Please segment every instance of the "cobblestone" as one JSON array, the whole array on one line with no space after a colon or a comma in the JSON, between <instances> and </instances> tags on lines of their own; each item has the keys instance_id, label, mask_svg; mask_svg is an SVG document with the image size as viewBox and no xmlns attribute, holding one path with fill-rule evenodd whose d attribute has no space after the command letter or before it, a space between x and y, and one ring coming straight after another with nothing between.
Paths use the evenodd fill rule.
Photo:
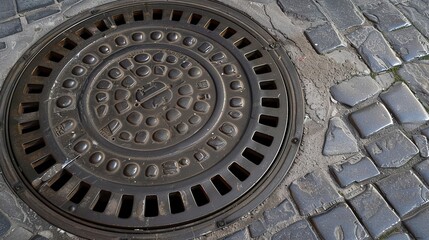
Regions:
<instances>
[{"instance_id":1,"label":"cobblestone","mask_svg":"<svg viewBox=\"0 0 429 240\"><path fill-rule=\"evenodd\" d=\"M380 96L382 100L387 107L393 114L400 123L404 124L408 123L415 124L420 124L424 123L429 120L429 115L421 104L406 85L400 82L393 85L388 91L381 94Z\"/></svg>"},{"instance_id":2,"label":"cobblestone","mask_svg":"<svg viewBox=\"0 0 429 240\"><path fill-rule=\"evenodd\" d=\"M425 160L415 165L414 168L416 171L423 179L428 185L429 183L429 160Z\"/></svg>"},{"instance_id":3,"label":"cobblestone","mask_svg":"<svg viewBox=\"0 0 429 240\"><path fill-rule=\"evenodd\" d=\"M429 76L429 61L421 61L414 63L406 64L398 70L398 74L405 80L408 85L415 94L417 98L421 100L424 106L427 108L429 107L429 78L426 77Z\"/></svg>"},{"instance_id":4,"label":"cobblestone","mask_svg":"<svg viewBox=\"0 0 429 240\"><path fill-rule=\"evenodd\" d=\"M386 240L411 240L411 239L408 234L404 233L395 233L386 238Z\"/></svg>"},{"instance_id":5,"label":"cobblestone","mask_svg":"<svg viewBox=\"0 0 429 240\"><path fill-rule=\"evenodd\" d=\"M313 222L317 231L319 232L323 239L354 239L358 240L369 239L369 237L366 231L355 216L350 208L346 204L342 203L330 210L322 214L312 218L312 222Z\"/></svg>"},{"instance_id":6,"label":"cobblestone","mask_svg":"<svg viewBox=\"0 0 429 240\"><path fill-rule=\"evenodd\" d=\"M398 7L404 14L421 33L427 37L429 37L429 18L425 13L426 9L428 8L423 8L415 4L419 1L408 1L408 2L398 5Z\"/></svg>"},{"instance_id":7,"label":"cobblestone","mask_svg":"<svg viewBox=\"0 0 429 240\"><path fill-rule=\"evenodd\" d=\"M353 46L357 49L366 63L370 68L374 72L380 72L388 70L393 67L401 64L402 62L395 54L389 45L380 32L378 32L375 28L366 26L358 29L351 33L345 36L351 41Z\"/></svg>"},{"instance_id":8,"label":"cobblestone","mask_svg":"<svg viewBox=\"0 0 429 240\"><path fill-rule=\"evenodd\" d=\"M283 221L286 221L293 217L296 213L294 208L291 203L288 199L286 199L280 204L276 207L272 209L269 209L264 212L264 217L266 224L270 225L274 225Z\"/></svg>"},{"instance_id":9,"label":"cobblestone","mask_svg":"<svg viewBox=\"0 0 429 240\"><path fill-rule=\"evenodd\" d=\"M318 239L314 231L311 227L307 221L303 220L300 221L295 223L283 229L277 233L272 236L272 240L300 240L304 239L309 240L316 240Z\"/></svg>"},{"instance_id":10,"label":"cobblestone","mask_svg":"<svg viewBox=\"0 0 429 240\"><path fill-rule=\"evenodd\" d=\"M410 23L400 11L390 3L386 1L386 2L368 4L360 7L362 10L364 15L370 20L375 23L377 27L380 31L385 32L391 31L411 25Z\"/></svg>"},{"instance_id":11,"label":"cobblestone","mask_svg":"<svg viewBox=\"0 0 429 240\"><path fill-rule=\"evenodd\" d=\"M226 237L224 240L250 240L251 238L250 239L249 233L247 229L247 228L244 229L239 231L234 233L234 234L231 235Z\"/></svg>"},{"instance_id":12,"label":"cobblestone","mask_svg":"<svg viewBox=\"0 0 429 240\"><path fill-rule=\"evenodd\" d=\"M391 175L377 182L378 186L382 192L386 197L388 201L400 216L403 217L408 214L412 211L421 206L429 202L429 190L417 177L412 171L407 171L405 172L399 173Z\"/></svg>"},{"instance_id":13,"label":"cobblestone","mask_svg":"<svg viewBox=\"0 0 429 240\"><path fill-rule=\"evenodd\" d=\"M11 231L6 237L5 235L5 240L28 240L31 238L33 234L28 230L24 228L19 226L11 230Z\"/></svg>"},{"instance_id":14,"label":"cobblestone","mask_svg":"<svg viewBox=\"0 0 429 240\"><path fill-rule=\"evenodd\" d=\"M395 80L392 74L393 73L382 73L384 74L380 74L375 77L375 81L381 86L382 90L386 90L387 89L393 84Z\"/></svg>"},{"instance_id":15,"label":"cobblestone","mask_svg":"<svg viewBox=\"0 0 429 240\"><path fill-rule=\"evenodd\" d=\"M22 26L20 20L20 19L16 18L18 19L13 19L6 22L0 23L0 30L1 28L0 34L0 38L6 37L6 36L17 33L22 31Z\"/></svg>"},{"instance_id":16,"label":"cobblestone","mask_svg":"<svg viewBox=\"0 0 429 240\"><path fill-rule=\"evenodd\" d=\"M337 192L323 173L319 171L315 171L293 182L290 186L291 193L293 198L299 209L301 214L304 215L310 214L316 210L322 208L326 208L330 206L343 198Z\"/></svg>"},{"instance_id":17,"label":"cobblestone","mask_svg":"<svg viewBox=\"0 0 429 240\"><path fill-rule=\"evenodd\" d=\"M290 14L301 20L314 21L326 20L325 16L319 11L317 7L313 2L312 0L279 0L278 3L281 8L286 14Z\"/></svg>"},{"instance_id":18,"label":"cobblestone","mask_svg":"<svg viewBox=\"0 0 429 240\"><path fill-rule=\"evenodd\" d=\"M346 47L346 43L342 39L337 31L333 27L330 23L326 23L313 28L311 28L306 30L305 33L307 37L312 44L316 51L320 54L324 54L329 53L337 49L342 47Z\"/></svg>"},{"instance_id":19,"label":"cobblestone","mask_svg":"<svg viewBox=\"0 0 429 240\"><path fill-rule=\"evenodd\" d=\"M359 26L363 24L364 20L363 16L359 13L353 3L349 0L318 0L317 2L326 9L327 14L330 16L330 20L336 25L339 30L346 30L350 28L350 27Z\"/></svg>"},{"instance_id":20,"label":"cobblestone","mask_svg":"<svg viewBox=\"0 0 429 240\"><path fill-rule=\"evenodd\" d=\"M413 135L413 139L415 143L419 150L420 154L420 156L425 158L429 157L429 149L428 140L426 136L422 135Z\"/></svg>"},{"instance_id":21,"label":"cobblestone","mask_svg":"<svg viewBox=\"0 0 429 240\"><path fill-rule=\"evenodd\" d=\"M406 137L400 130L395 130L390 133L380 138L369 144L365 147L372 158L379 167L388 168L400 167L407 163L411 158L418 154L418 149L411 140Z\"/></svg>"},{"instance_id":22,"label":"cobblestone","mask_svg":"<svg viewBox=\"0 0 429 240\"><path fill-rule=\"evenodd\" d=\"M334 98L336 100L341 103L346 105L352 107L376 95L381 92L381 89L377 83L369 76L356 76L347 81L345 81L331 87L330 90L331 94Z\"/></svg>"},{"instance_id":23,"label":"cobblestone","mask_svg":"<svg viewBox=\"0 0 429 240\"><path fill-rule=\"evenodd\" d=\"M8 218L4 214L0 212L0 237L5 235L9 230L11 226L11 224Z\"/></svg>"},{"instance_id":24,"label":"cobblestone","mask_svg":"<svg viewBox=\"0 0 429 240\"><path fill-rule=\"evenodd\" d=\"M257 220L252 222L249 226L249 231L250 235L252 238L256 238L261 236L267 231L267 227L265 223L260 219Z\"/></svg>"},{"instance_id":25,"label":"cobblestone","mask_svg":"<svg viewBox=\"0 0 429 240\"><path fill-rule=\"evenodd\" d=\"M393 125L393 120L386 108L382 103L378 102L375 103L360 109L350 114L350 119L353 124L357 129L361 137L366 138L389 126Z\"/></svg>"},{"instance_id":26,"label":"cobblestone","mask_svg":"<svg viewBox=\"0 0 429 240\"><path fill-rule=\"evenodd\" d=\"M1 5L2 3L2 7L0 9L0 20L8 18L14 16L17 12L16 13L15 1L13 0L2 0Z\"/></svg>"},{"instance_id":27,"label":"cobblestone","mask_svg":"<svg viewBox=\"0 0 429 240\"><path fill-rule=\"evenodd\" d=\"M426 208L410 219L406 220L405 224L408 229L413 235L416 239L428 239L429 233L428 223L429 221L429 208Z\"/></svg>"},{"instance_id":28,"label":"cobblestone","mask_svg":"<svg viewBox=\"0 0 429 240\"><path fill-rule=\"evenodd\" d=\"M323 150L323 154L328 156L333 155L338 155L342 154L358 152L359 150L356 139L342 120L338 117L330 118L329 126L326 135L325 142Z\"/></svg>"},{"instance_id":29,"label":"cobblestone","mask_svg":"<svg viewBox=\"0 0 429 240\"><path fill-rule=\"evenodd\" d=\"M0 50L2 50L6 48L7 47L5 42L0 42Z\"/></svg>"},{"instance_id":30,"label":"cobblestone","mask_svg":"<svg viewBox=\"0 0 429 240\"><path fill-rule=\"evenodd\" d=\"M334 175L341 187L346 187L353 183L359 183L366 180L376 176L380 174L379 170L378 170L374 164L369 158L364 157L355 163L348 162L341 164L331 166L331 171Z\"/></svg>"},{"instance_id":31,"label":"cobblestone","mask_svg":"<svg viewBox=\"0 0 429 240\"><path fill-rule=\"evenodd\" d=\"M371 185L368 185L367 189L361 194L357 196L350 200L351 205L370 234L374 238L378 238L384 234L387 231L396 225L400 222L399 218L388 205L377 190Z\"/></svg>"},{"instance_id":32,"label":"cobblestone","mask_svg":"<svg viewBox=\"0 0 429 240\"><path fill-rule=\"evenodd\" d=\"M40 235L35 235L29 240L49 240L49 239Z\"/></svg>"},{"instance_id":33,"label":"cobblestone","mask_svg":"<svg viewBox=\"0 0 429 240\"><path fill-rule=\"evenodd\" d=\"M46 9L41 9L41 11L34 12L30 14L27 14L26 17L28 23L31 23L40 19L47 17L56 13L60 12L60 10L58 6L52 6L54 7L44 8Z\"/></svg>"},{"instance_id":34,"label":"cobblestone","mask_svg":"<svg viewBox=\"0 0 429 240\"><path fill-rule=\"evenodd\" d=\"M17 8L20 13L22 12L29 11L39 8L45 7L47 6L55 3L54 0L39 0L35 1L21 0L16 0Z\"/></svg>"},{"instance_id":35,"label":"cobblestone","mask_svg":"<svg viewBox=\"0 0 429 240\"><path fill-rule=\"evenodd\" d=\"M408 62L427 55L429 54L429 42L425 38L416 28L412 27L409 27L401 29L395 31L386 33L386 36L395 51L400 54L401 57L404 61Z\"/></svg>"}]
</instances>

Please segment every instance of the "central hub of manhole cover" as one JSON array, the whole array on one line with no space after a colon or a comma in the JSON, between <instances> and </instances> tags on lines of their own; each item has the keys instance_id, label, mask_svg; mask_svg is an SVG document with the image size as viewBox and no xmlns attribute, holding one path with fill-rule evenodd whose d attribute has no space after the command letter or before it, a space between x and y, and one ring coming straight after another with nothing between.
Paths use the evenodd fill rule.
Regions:
<instances>
[{"instance_id":1,"label":"central hub of manhole cover","mask_svg":"<svg viewBox=\"0 0 429 240\"><path fill-rule=\"evenodd\" d=\"M195 3L149 1L142 4L132 2L111 4L81 15L56 29L43 39L17 63L7 79L1 96L2 112L1 128L2 134L3 171L11 186L35 211L53 223L75 234L92 238L120 236L125 237L168 237L174 236L189 237L207 232L228 223L249 211L269 195L286 173L296 152L302 129L302 102L299 84L290 62L276 40L257 24L237 11L213 2Z\"/></svg>"}]
</instances>

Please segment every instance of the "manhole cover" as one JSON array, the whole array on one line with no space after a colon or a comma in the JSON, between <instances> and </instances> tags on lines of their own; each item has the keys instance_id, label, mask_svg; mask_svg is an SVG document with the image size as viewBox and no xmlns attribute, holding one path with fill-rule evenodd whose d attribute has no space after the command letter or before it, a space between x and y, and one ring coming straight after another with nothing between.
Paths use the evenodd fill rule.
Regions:
<instances>
[{"instance_id":1,"label":"manhole cover","mask_svg":"<svg viewBox=\"0 0 429 240\"><path fill-rule=\"evenodd\" d=\"M220 4L209 2L150 1L142 4L132 2L111 4L81 15L53 31L26 54L9 75L2 93L2 135L3 171L12 187L35 211L53 223L75 234L86 237L129 236L194 236L224 225L249 211L267 197L286 173L297 149L302 127L302 102L299 85L286 55L273 37L246 16Z\"/></svg>"}]
</instances>

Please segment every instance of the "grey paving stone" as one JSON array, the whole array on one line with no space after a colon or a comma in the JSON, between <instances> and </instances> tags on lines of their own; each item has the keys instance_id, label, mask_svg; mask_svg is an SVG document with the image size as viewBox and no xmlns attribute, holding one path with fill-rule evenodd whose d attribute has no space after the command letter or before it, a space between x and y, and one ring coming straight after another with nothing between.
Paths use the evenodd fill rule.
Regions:
<instances>
[{"instance_id":1,"label":"grey paving stone","mask_svg":"<svg viewBox=\"0 0 429 240\"><path fill-rule=\"evenodd\" d=\"M380 72L388 70L393 67L402 64L401 60L397 57L381 33L377 31L374 27L366 26L357 29L346 36L350 41L354 47L358 50L363 59L373 72Z\"/></svg>"},{"instance_id":2,"label":"grey paving stone","mask_svg":"<svg viewBox=\"0 0 429 240\"><path fill-rule=\"evenodd\" d=\"M4 42L0 42L0 50L2 50L6 48L6 43Z\"/></svg>"},{"instance_id":3,"label":"grey paving stone","mask_svg":"<svg viewBox=\"0 0 429 240\"><path fill-rule=\"evenodd\" d=\"M420 124L424 123L429 120L429 115L424 108L411 91L403 82L399 82L395 84L385 92L380 95L380 97L389 110L390 110L399 122L403 124L409 123L414 124Z\"/></svg>"},{"instance_id":4,"label":"grey paving stone","mask_svg":"<svg viewBox=\"0 0 429 240\"><path fill-rule=\"evenodd\" d=\"M429 160L425 160L415 165L414 168L416 171L423 179L428 185L429 183Z\"/></svg>"},{"instance_id":5,"label":"grey paving stone","mask_svg":"<svg viewBox=\"0 0 429 240\"><path fill-rule=\"evenodd\" d=\"M342 47L346 47L346 43L342 39L337 31L333 27L330 23L325 23L316 27L305 30L305 33L312 45L319 54L325 54L333 51L337 49Z\"/></svg>"},{"instance_id":6,"label":"grey paving stone","mask_svg":"<svg viewBox=\"0 0 429 240\"><path fill-rule=\"evenodd\" d=\"M347 162L342 164L334 165L330 167L331 171L334 175L341 187L346 187L353 183L358 183L376 176L380 174L379 170L377 168L373 162L367 157L363 157L362 159L355 163Z\"/></svg>"},{"instance_id":7,"label":"grey paving stone","mask_svg":"<svg viewBox=\"0 0 429 240\"><path fill-rule=\"evenodd\" d=\"M418 154L418 150L417 146L399 130L395 130L390 133L372 142L365 146L366 149L376 164L377 166L385 168L393 168L402 166L408 162L411 158Z\"/></svg>"},{"instance_id":8,"label":"grey paving stone","mask_svg":"<svg viewBox=\"0 0 429 240\"><path fill-rule=\"evenodd\" d=\"M239 231L234 233L234 234L231 235L226 237L226 238L223 239L226 240L249 240L251 239L248 232L247 228L244 229Z\"/></svg>"},{"instance_id":9,"label":"grey paving stone","mask_svg":"<svg viewBox=\"0 0 429 240\"><path fill-rule=\"evenodd\" d=\"M404 221L407 228L415 238L420 240L420 239L424 240L428 239L429 233L429 229L428 225L429 221L429 208L427 208L422 210L416 215L410 219Z\"/></svg>"},{"instance_id":10,"label":"grey paving stone","mask_svg":"<svg viewBox=\"0 0 429 240\"><path fill-rule=\"evenodd\" d=\"M348 106L352 107L359 103L360 103L376 95L381 92L381 88L376 82L376 81L369 76L356 76L347 81L345 81L331 87L330 90L332 97L339 102Z\"/></svg>"},{"instance_id":11,"label":"grey paving stone","mask_svg":"<svg viewBox=\"0 0 429 240\"><path fill-rule=\"evenodd\" d=\"M393 74L389 72L381 74L380 74L375 77L375 80L379 85L384 90L388 89L395 81Z\"/></svg>"},{"instance_id":12,"label":"grey paving stone","mask_svg":"<svg viewBox=\"0 0 429 240\"><path fill-rule=\"evenodd\" d=\"M6 36L14 34L22 31L22 26L19 18L17 18L1 23L0 24L0 30L1 28L0 34L0 38L6 37Z\"/></svg>"},{"instance_id":13,"label":"grey paving stone","mask_svg":"<svg viewBox=\"0 0 429 240\"><path fill-rule=\"evenodd\" d=\"M30 23L34 22L40 19L47 17L56 13L60 12L60 8L57 6L52 6L54 7L45 8L40 10L26 15L27 22Z\"/></svg>"},{"instance_id":14,"label":"grey paving stone","mask_svg":"<svg viewBox=\"0 0 429 240\"><path fill-rule=\"evenodd\" d=\"M410 0L390 0L391 3L395 5L402 3L408 2Z\"/></svg>"},{"instance_id":15,"label":"grey paving stone","mask_svg":"<svg viewBox=\"0 0 429 240\"><path fill-rule=\"evenodd\" d=\"M410 236L408 234L404 233L395 233L386 238L386 240L411 240Z\"/></svg>"},{"instance_id":16,"label":"grey paving stone","mask_svg":"<svg viewBox=\"0 0 429 240\"><path fill-rule=\"evenodd\" d=\"M405 61L408 62L427 55L429 54L429 42L425 38L416 28L412 27L405 28L386 33L386 36L395 51L400 54L401 58Z\"/></svg>"},{"instance_id":17,"label":"grey paving stone","mask_svg":"<svg viewBox=\"0 0 429 240\"><path fill-rule=\"evenodd\" d=\"M286 199L276 207L275 208L266 210L263 215L265 220L266 224L270 225L274 225L283 221L286 221L292 218L296 213L296 212L290 201Z\"/></svg>"},{"instance_id":18,"label":"grey paving stone","mask_svg":"<svg viewBox=\"0 0 429 240\"><path fill-rule=\"evenodd\" d=\"M344 203L340 203L332 209L322 214L312 218L312 222L313 222L317 231L321 235L323 239L354 239L358 240L369 239L369 235L360 223L349 207Z\"/></svg>"},{"instance_id":19,"label":"grey paving stone","mask_svg":"<svg viewBox=\"0 0 429 240\"><path fill-rule=\"evenodd\" d=\"M391 175L377 182L378 187L379 187L383 194L391 205L401 217L403 217L412 211L421 206L429 202L429 190L417 176L411 171L403 172Z\"/></svg>"},{"instance_id":20,"label":"grey paving stone","mask_svg":"<svg viewBox=\"0 0 429 240\"><path fill-rule=\"evenodd\" d=\"M39 235L35 235L29 240L49 240L49 239L43 236Z\"/></svg>"},{"instance_id":21,"label":"grey paving stone","mask_svg":"<svg viewBox=\"0 0 429 240\"><path fill-rule=\"evenodd\" d=\"M291 193L293 198L299 209L301 214L305 215L313 213L316 209L326 208L339 201L343 199L341 195L336 191L327 178L321 171L314 171L297 180L294 181L290 186Z\"/></svg>"},{"instance_id":22,"label":"grey paving stone","mask_svg":"<svg viewBox=\"0 0 429 240\"><path fill-rule=\"evenodd\" d=\"M370 105L360 109L350 114L350 119L353 124L357 129L361 137L366 138L391 125L393 125L393 120L386 108L381 102L377 102Z\"/></svg>"},{"instance_id":23,"label":"grey paving stone","mask_svg":"<svg viewBox=\"0 0 429 240\"><path fill-rule=\"evenodd\" d=\"M359 12L354 5L350 0L318 0L317 2L324 8L326 9L326 12L329 16L331 21L336 25L339 30L346 30L350 28L350 27L359 26L363 24L364 20L363 16Z\"/></svg>"},{"instance_id":24,"label":"grey paving stone","mask_svg":"<svg viewBox=\"0 0 429 240\"><path fill-rule=\"evenodd\" d=\"M2 0L1 5L2 5L0 9L0 20L7 19L5 18L13 17L17 12L16 13L15 1L13 0Z\"/></svg>"},{"instance_id":25,"label":"grey paving stone","mask_svg":"<svg viewBox=\"0 0 429 240\"><path fill-rule=\"evenodd\" d=\"M398 9L389 2L385 2L368 4L359 7L362 9L364 15L370 20L375 23L378 29L383 32L391 31L411 25L409 21L405 17Z\"/></svg>"},{"instance_id":26,"label":"grey paving stone","mask_svg":"<svg viewBox=\"0 0 429 240\"><path fill-rule=\"evenodd\" d=\"M389 206L380 194L372 185L368 185L367 189L364 192L350 200L351 205L366 228L370 234L374 238L378 238L384 234L387 231L399 223L400 219Z\"/></svg>"},{"instance_id":27,"label":"grey paving stone","mask_svg":"<svg viewBox=\"0 0 429 240\"><path fill-rule=\"evenodd\" d=\"M419 150L421 156L425 158L429 157L429 149L428 140L426 136L422 135L413 135L413 139L415 143Z\"/></svg>"},{"instance_id":28,"label":"grey paving stone","mask_svg":"<svg viewBox=\"0 0 429 240\"><path fill-rule=\"evenodd\" d=\"M311 21L326 20L325 16L319 11L317 7L312 0L278 0L278 4L284 13L292 15L297 18L303 20Z\"/></svg>"},{"instance_id":29,"label":"grey paving stone","mask_svg":"<svg viewBox=\"0 0 429 240\"><path fill-rule=\"evenodd\" d=\"M5 240L29 240L32 236L33 234L28 230L22 227L19 226L15 228L11 230L11 231L5 238Z\"/></svg>"},{"instance_id":30,"label":"grey paving stone","mask_svg":"<svg viewBox=\"0 0 429 240\"><path fill-rule=\"evenodd\" d=\"M415 94L416 97L421 100L422 104L427 108L429 107L429 78L426 76L429 76L429 61L418 61L420 62L406 64L398 70L398 73L401 77Z\"/></svg>"},{"instance_id":31,"label":"grey paving stone","mask_svg":"<svg viewBox=\"0 0 429 240\"><path fill-rule=\"evenodd\" d=\"M425 8L425 2L414 0L413 1L405 2L407 3L396 5L412 23L424 36L429 37L429 17L426 13L427 9L427 3Z\"/></svg>"},{"instance_id":32,"label":"grey paving stone","mask_svg":"<svg viewBox=\"0 0 429 240\"><path fill-rule=\"evenodd\" d=\"M19 13L26 11L34 10L35 9L45 7L47 6L55 3L54 0L39 0L35 1L21 0L16 0L17 8Z\"/></svg>"},{"instance_id":33,"label":"grey paving stone","mask_svg":"<svg viewBox=\"0 0 429 240\"><path fill-rule=\"evenodd\" d=\"M330 119L328 128L326 133L324 146L323 150L323 154L327 156L344 154L358 152L359 150L356 139L342 120L338 116Z\"/></svg>"},{"instance_id":34,"label":"grey paving stone","mask_svg":"<svg viewBox=\"0 0 429 240\"><path fill-rule=\"evenodd\" d=\"M9 230L11 226L11 224L8 218L1 212L0 213L0 237L5 235Z\"/></svg>"},{"instance_id":35,"label":"grey paving stone","mask_svg":"<svg viewBox=\"0 0 429 240\"><path fill-rule=\"evenodd\" d=\"M303 220L300 221L292 224L273 235L271 239L274 240L303 240L301 239L310 240L316 240L318 239L314 231L311 227L307 221Z\"/></svg>"},{"instance_id":36,"label":"grey paving stone","mask_svg":"<svg viewBox=\"0 0 429 240\"><path fill-rule=\"evenodd\" d=\"M259 220L254 221L250 224L248 228L249 230L250 235L252 238L256 238L261 236L267 231L267 227L265 223L259 219Z\"/></svg>"}]
</instances>

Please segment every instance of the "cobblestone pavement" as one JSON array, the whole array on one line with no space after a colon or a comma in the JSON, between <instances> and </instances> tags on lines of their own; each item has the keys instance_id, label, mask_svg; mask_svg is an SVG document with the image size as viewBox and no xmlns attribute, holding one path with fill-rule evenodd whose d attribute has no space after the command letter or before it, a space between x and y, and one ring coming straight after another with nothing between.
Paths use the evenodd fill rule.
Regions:
<instances>
[{"instance_id":1,"label":"cobblestone pavement","mask_svg":"<svg viewBox=\"0 0 429 240\"><path fill-rule=\"evenodd\" d=\"M300 151L287 177L270 198L253 211L234 223L206 235L203 239L372 239L429 239L429 144L429 116L427 112L429 105L429 14L429 0L303 0L221 0L226 4L244 11L271 31L283 43L298 72L304 88L306 107L305 131ZM58 24L82 11L111 0L84 1L74 0L3 0L0 12L0 79L3 80L14 63L28 47ZM0 239L79 239L45 222L12 194L4 181L0 179Z\"/></svg>"}]
</instances>

